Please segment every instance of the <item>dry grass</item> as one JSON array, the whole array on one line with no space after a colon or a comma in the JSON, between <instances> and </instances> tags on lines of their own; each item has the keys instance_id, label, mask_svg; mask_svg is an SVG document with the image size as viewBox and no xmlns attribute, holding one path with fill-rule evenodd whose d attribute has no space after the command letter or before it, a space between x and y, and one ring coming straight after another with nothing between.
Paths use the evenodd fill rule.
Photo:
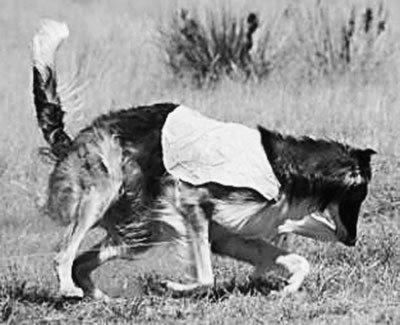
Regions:
<instances>
[{"instance_id":1,"label":"dry grass","mask_svg":"<svg viewBox=\"0 0 400 325\"><path fill-rule=\"evenodd\" d=\"M54 0L3 0L0 15L0 70L3 77L0 81L0 190L0 243L2 250L0 257L0 321L17 324L37 322L50 323L93 322L157 323L318 324L395 324L400 316L400 197L397 186L400 182L399 76L396 66L400 56L396 47L383 65L362 78L356 73L346 73L334 78L318 77L311 83L300 77L296 69L286 69L261 82L244 84L226 79L215 89L198 90L177 81L167 73L154 42L158 22L169 17L177 2L156 1ZM156 280L176 272L161 253L143 261L110 263L96 273L97 280L106 291L124 297L107 304L90 301L65 301L57 298L56 281L51 269L52 251L63 231L41 215L40 205L44 195L49 167L37 157L37 149L44 144L36 125L31 94L29 42L39 19L50 17L67 21L71 30L71 38L60 53L59 64L61 78L68 79L77 69L80 79L90 83L82 93L85 105L83 110L68 114L68 131L74 134L95 116L110 109L160 101L173 101L184 103L218 119L241 122L253 126L258 123L286 132L334 138L358 146L371 146L380 153L373 162L374 176L369 197L363 209L360 225L360 240L354 249L292 237L292 247L312 263L312 272L299 294L282 299L268 294L269 286L262 293L247 284L248 266L231 260L215 258L215 272L219 286L209 294L175 298L155 284ZM263 1L234 0L229 7L238 10L271 12L280 11L281 1L271 2L269 11ZM400 24L395 20L400 5L394 0L388 2L390 27L389 42L395 46ZM345 0L337 1L336 13L342 12ZM210 6L213 2L205 0L201 5ZM101 236L96 231L92 237Z\"/></svg>"},{"instance_id":2,"label":"dry grass","mask_svg":"<svg viewBox=\"0 0 400 325\"><path fill-rule=\"evenodd\" d=\"M350 73L357 73L359 79L369 79L374 72L380 74L391 65L395 48L390 41L389 20L388 8L383 0L369 3L365 1L340 5L327 1L314 0L306 2L288 2L271 13L271 8L267 7L255 11L251 8L238 12L224 3L211 7L197 6L193 8L190 6L175 10L167 24L161 25L158 45L165 58L165 62L176 78L192 81L195 86L206 86L215 83L225 77L245 81L258 81L270 78L272 73L289 74L291 79L300 79L307 82L314 82L324 79L331 79Z\"/></svg>"}]
</instances>

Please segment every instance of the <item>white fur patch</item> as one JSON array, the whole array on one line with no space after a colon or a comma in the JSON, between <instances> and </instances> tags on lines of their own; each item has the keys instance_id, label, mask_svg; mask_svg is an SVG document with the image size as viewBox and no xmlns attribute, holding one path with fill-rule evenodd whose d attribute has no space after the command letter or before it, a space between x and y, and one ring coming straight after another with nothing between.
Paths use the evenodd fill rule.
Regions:
<instances>
[{"instance_id":1,"label":"white fur patch","mask_svg":"<svg viewBox=\"0 0 400 325\"><path fill-rule=\"evenodd\" d=\"M283 266L292 274L288 281L288 285L284 288L284 292L289 293L296 292L300 287L305 278L310 271L310 265L306 259L296 254L287 254L289 255L280 256L276 259L276 263Z\"/></svg>"},{"instance_id":2,"label":"white fur patch","mask_svg":"<svg viewBox=\"0 0 400 325\"><path fill-rule=\"evenodd\" d=\"M55 55L58 48L61 44L69 35L68 26L64 23L51 20L44 20L38 30L35 34L33 38L32 48L33 62L34 66L39 69L41 75L47 75L46 67L54 68Z\"/></svg>"},{"instance_id":3,"label":"white fur patch","mask_svg":"<svg viewBox=\"0 0 400 325\"><path fill-rule=\"evenodd\" d=\"M44 20L35 34L32 43L32 58L33 64L38 70L45 83L51 76L48 69L49 67L55 73L55 57L59 48L65 39L67 39L69 35L69 30L66 23L52 20ZM85 105L81 95L88 85L90 81L86 80L79 80L79 71L77 70L71 80L58 83L57 92L59 99L62 103L63 109L69 112L66 118L68 119Z\"/></svg>"},{"instance_id":4,"label":"white fur patch","mask_svg":"<svg viewBox=\"0 0 400 325\"><path fill-rule=\"evenodd\" d=\"M108 245L108 246L103 247L100 249L98 259L99 257L100 262L104 262L109 260L109 259L114 257L118 257L122 256L122 254L123 250L120 247L116 246L112 246Z\"/></svg>"}]
</instances>

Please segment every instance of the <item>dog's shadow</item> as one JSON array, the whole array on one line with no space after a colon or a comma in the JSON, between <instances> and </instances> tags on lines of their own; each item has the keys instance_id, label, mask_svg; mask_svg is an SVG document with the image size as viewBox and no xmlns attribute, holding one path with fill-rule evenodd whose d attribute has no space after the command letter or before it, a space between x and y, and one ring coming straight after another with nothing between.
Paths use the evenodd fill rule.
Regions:
<instances>
[{"instance_id":1,"label":"dog's shadow","mask_svg":"<svg viewBox=\"0 0 400 325\"><path fill-rule=\"evenodd\" d=\"M255 281L248 279L243 279L234 277L227 281L217 282L213 287L205 289L203 288L196 289L188 292L174 292L168 289L163 283L158 275L152 274L148 274L141 276L141 290L143 295L147 295L168 296L176 299L183 298L190 298L194 300L207 300L211 302L219 302L226 299L232 295L243 295L248 296L263 295L267 296L272 292L280 291L287 283L285 279L275 276L270 276L264 279Z\"/></svg>"},{"instance_id":2,"label":"dog's shadow","mask_svg":"<svg viewBox=\"0 0 400 325\"><path fill-rule=\"evenodd\" d=\"M153 273L141 275L138 277L140 295L144 297L156 296L175 299L186 298L197 300L206 300L215 303L226 299L233 295L255 296L256 295L268 295L273 291L280 291L287 282L282 278L273 275L262 280L254 281L233 276L229 281L218 282L211 288L204 289L204 288L182 293L173 292L166 287L161 280L161 276ZM67 298L59 296L52 290L49 290L35 286L28 288L24 282L20 282L18 286L14 284L11 289L1 288L1 297L3 302L0 307L0 315L7 314L7 309L12 307L13 301L17 301L37 305L42 305L44 304L57 310L64 310L69 306L79 304L85 301L91 301L91 298Z\"/></svg>"},{"instance_id":3,"label":"dog's shadow","mask_svg":"<svg viewBox=\"0 0 400 325\"><path fill-rule=\"evenodd\" d=\"M69 305L79 304L83 300L80 298L67 298L59 296L51 290L44 289L37 286L33 286L28 288L25 286L25 282L20 281L18 288L14 285L12 290L4 290L4 286L0 286L2 290L1 289L0 301L4 301L1 305L1 309L0 313L3 317L7 309L12 308L15 302L26 303L34 305L42 305L44 304L54 309L59 310L63 310Z\"/></svg>"}]
</instances>

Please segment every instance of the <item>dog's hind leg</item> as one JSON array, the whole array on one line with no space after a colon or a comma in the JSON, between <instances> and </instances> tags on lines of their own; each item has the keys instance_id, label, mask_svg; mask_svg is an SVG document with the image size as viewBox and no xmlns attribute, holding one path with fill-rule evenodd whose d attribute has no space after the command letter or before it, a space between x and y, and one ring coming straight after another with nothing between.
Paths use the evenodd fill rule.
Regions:
<instances>
[{"instance_id":1,"label":"dog's hind leg","mask_svg":"<svg viewBox=\"0 0 400 325\"><path fill-rule=\"evenodd\" d=\"M118 258L129 258L129 250L126 245L115 240L108 236L105 239L77 257L74 261L72 270L74 283L83 290L85 295L96 299L107 300L110 298L98 288L96 287L91 278L90 275L96 268L108 261Z\"/></svg>"},{"instance_id":2,"label":"dog's hind leg","mask_svg":"<svg viewBox=\"0 0 400 325\"><path fill-rule=\"evenodd\" d=\"M261 278L267 271L276 268L283 267L291 274L287 284L283 289L285 293L294 292L298 290L309 271L309 264L306 259L296 254L291 254L284 250L274 246L264 240L256 239L247 239L240 236L229 231L225 228L214 222L210 224L210 231L211 247L213 252L220 255L227 256L243 261L248 262L256 267L251 277L254 280Z\"/></svg>"},{"instance_id":3,"label":"dog's hind leg","mask_svg":"<svg viewBox=\"0 0 400 325\"><path fill-rule=\"evenodd\" d=\"M172 290L178 292L188 292L196 289L213 285L214 280L211 263L211 255L209 239L209 220L211 216L210 204L208 200L208 193L206 190L197 188L189 185L180 183L178 194L174 199L173 210L174 216L167 212L163 217L163 220L174 228L178 230L183 249L183 258L189 261L190 265L190 274L195 282L184 284L168 281L166 283L167 287Z\"/></svg>"},{"instance_id":4,"label":"dog's hind leg","mask_svg":"<svg viewBox=\"0 0 400 325\"><path fill-rule=\"evenodd\" d=\"M75 221L70 225L68 230L60 245L59 252L55 259L55 266L59 281L61 295L68 297L82 297L83 293L81 289L76 287L72 279L72 266L78 249L85 235L103 216L111 201L114 197L105 191L99 191L97 187L91 186L82 196L79 204L77 208Z\"/></svg>"},{"instance_id":5,"label":"dog's hind leg","mask_svg":"<svg viewBox=\"0 0 400 325\"><path fill-rule=\"evenodd\" d=\"M50 212L56 218L60 218L69 223L69 228L61 243L58 254L55 259L55 267L59 282L61 295L69 297L83 297L83 291L74 284L72 277L72 266L79 247L87 232L99 223L111 205L119 196L123 178L121 165L122 159L122 152L118 143L106 133L95 130L82 136L80 146L59 164L54 171L50 180L49 190L50 194L49 201Z\"/></svg>"}]
</instances>

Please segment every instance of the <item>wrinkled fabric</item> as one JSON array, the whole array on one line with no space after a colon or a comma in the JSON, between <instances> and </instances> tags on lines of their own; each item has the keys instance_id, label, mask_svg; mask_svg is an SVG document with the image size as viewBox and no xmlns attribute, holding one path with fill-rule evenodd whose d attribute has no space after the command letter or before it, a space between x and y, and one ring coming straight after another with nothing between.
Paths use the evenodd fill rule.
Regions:
<instances>
[{"instance_id":1,"label":"wrinkled fabric","mask_svg":"<svg viewBox=\"0 0 400 325\"><path fill-rule=\"evenodd\" d=\"M220 122L204 116L198 112L184 106L179 106L169 115L162 130L162 139L163 161L167 171L176 178L194 185L200 185L210 182L228 186L249 188L258 192L269 201L278 197L280 185L274 173L261 144L261 134L256 130L239 124Z\"/></svg>"}]
</instances>

